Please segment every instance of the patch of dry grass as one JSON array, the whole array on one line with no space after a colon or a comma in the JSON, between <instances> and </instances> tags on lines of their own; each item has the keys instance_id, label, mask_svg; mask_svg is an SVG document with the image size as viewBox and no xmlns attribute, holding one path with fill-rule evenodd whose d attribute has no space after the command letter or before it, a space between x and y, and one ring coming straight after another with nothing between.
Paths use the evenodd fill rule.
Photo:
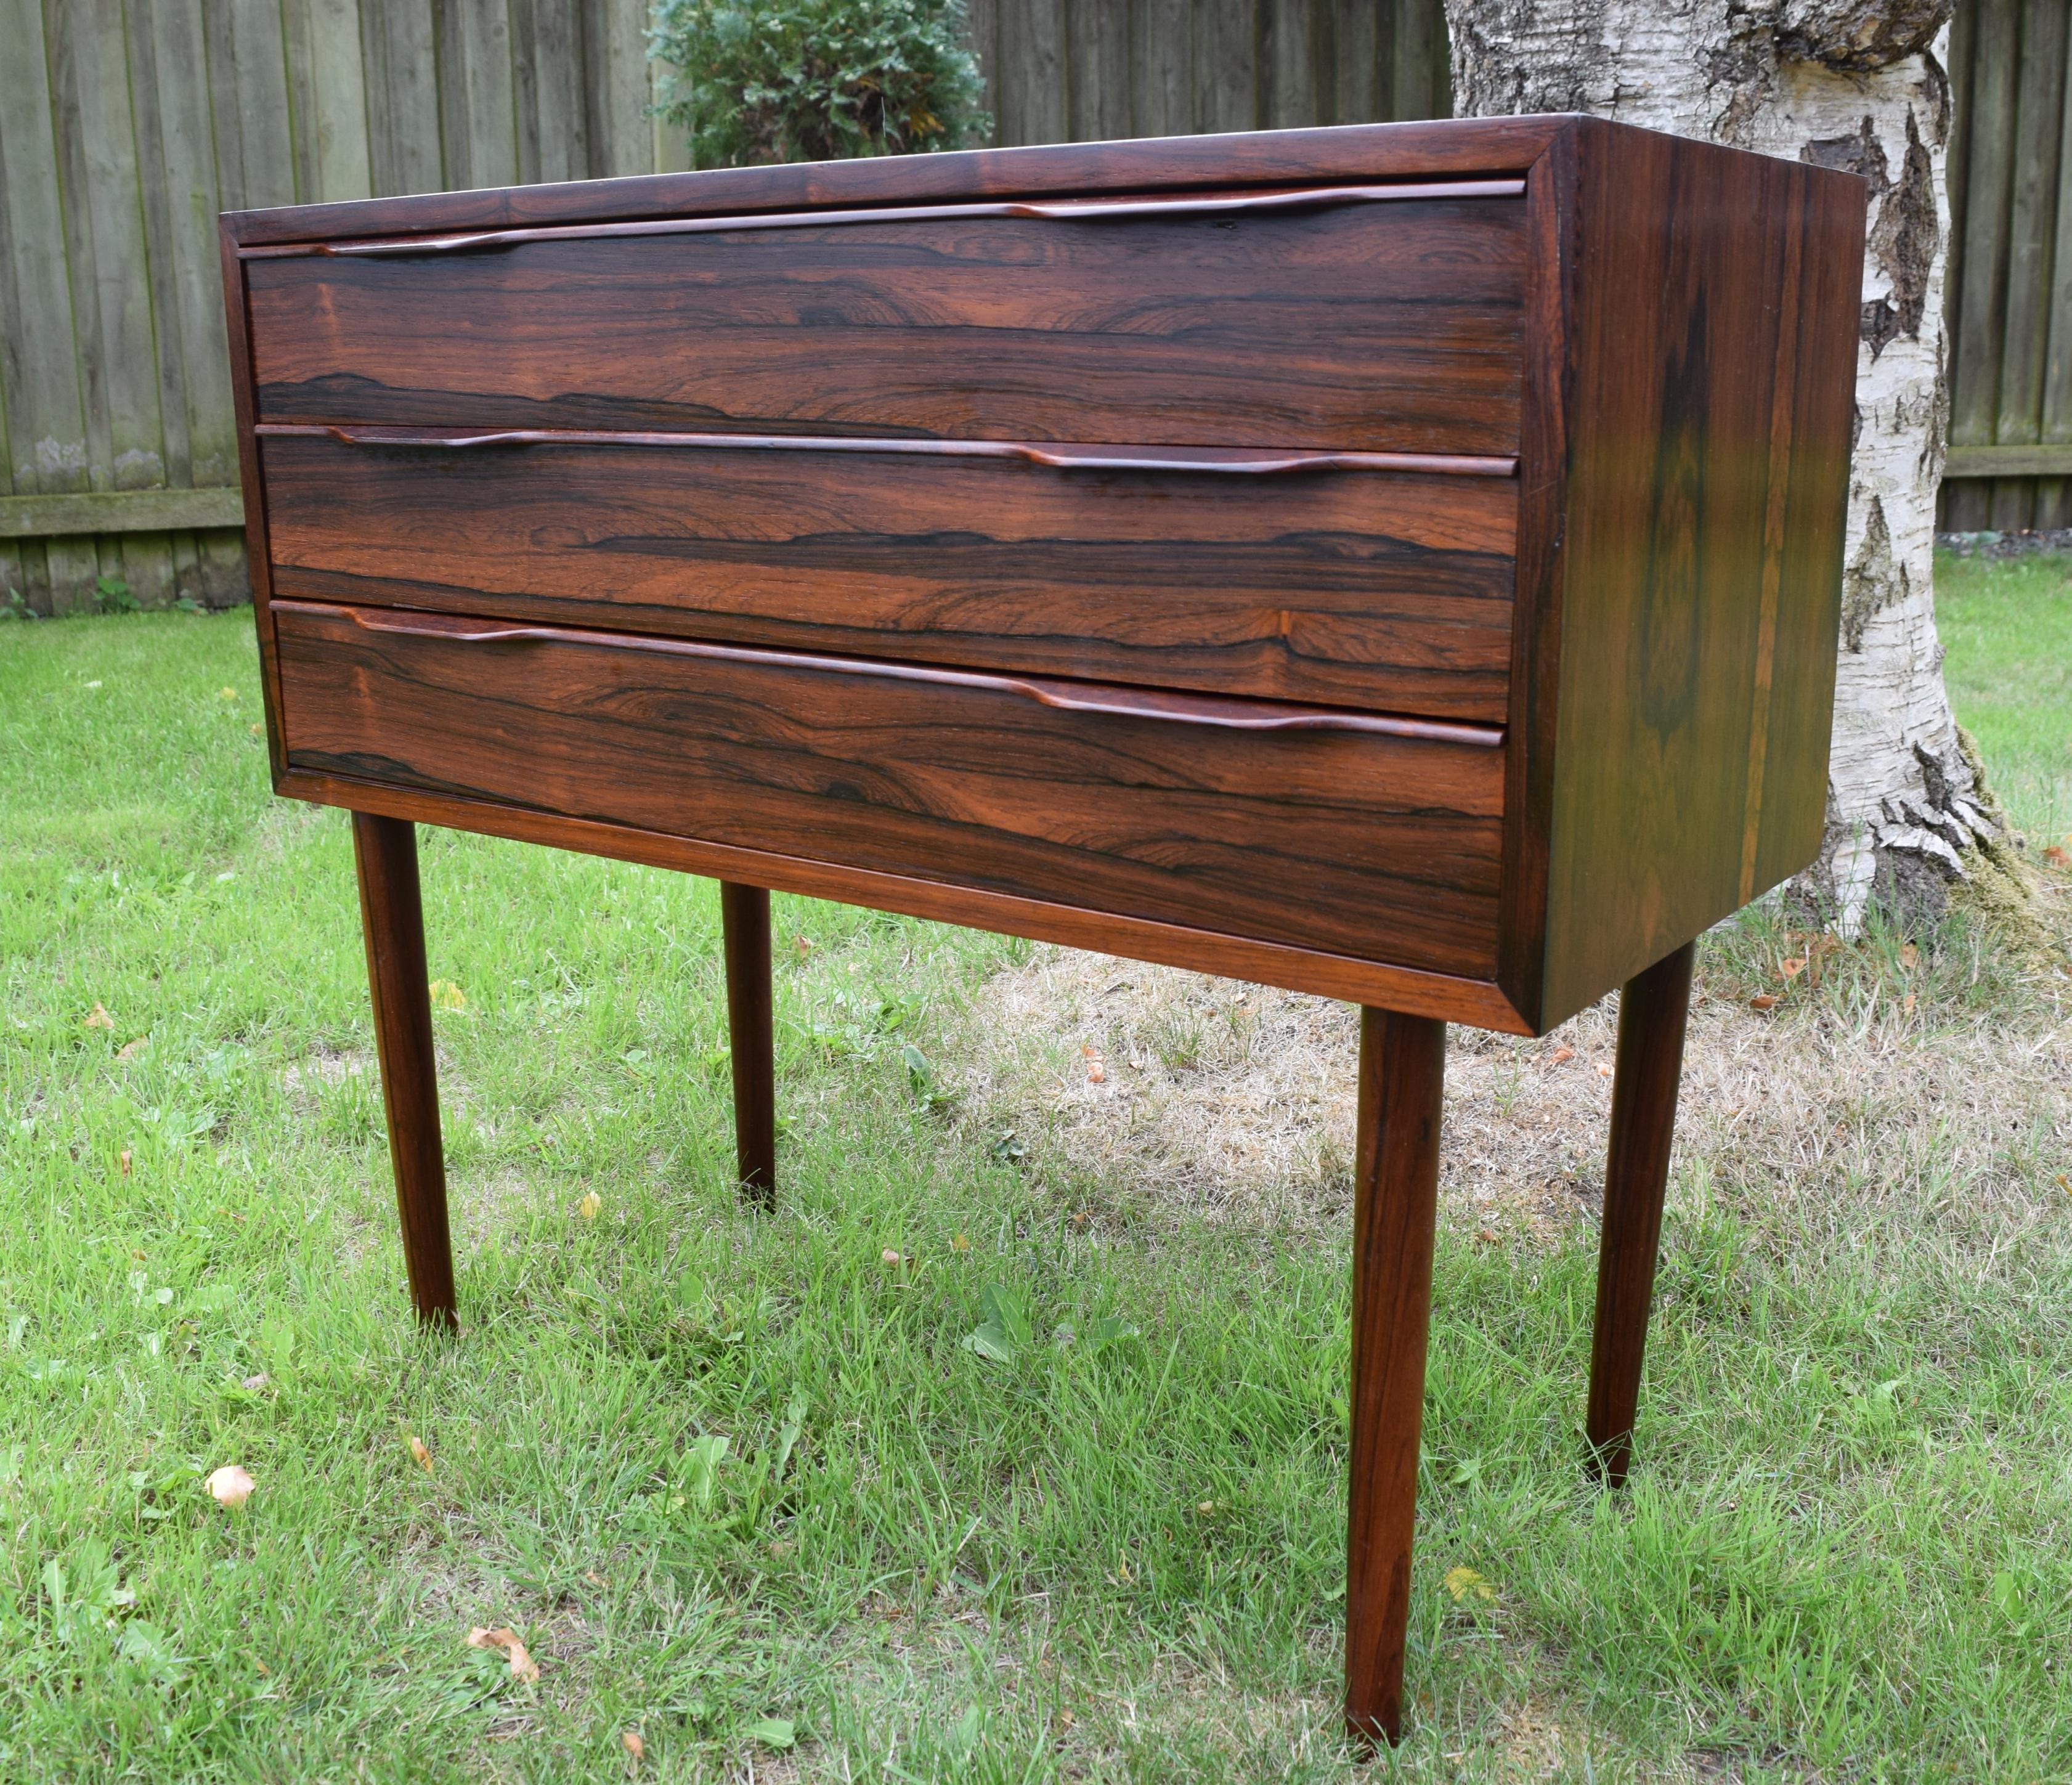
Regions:
<instances>
[{"instance_id":1,"label":"patch of dry grass","mask_svg":"<svg viewBox=\"0 0 2072 1785\"><path fill-rule=\"evenodd\" d=\"M1813 1236L1852 1215L1895 1207L1968 1232L2041 1218L2066 1192L2035 1168L2041 1150L2066 1145L2072 1080L2072 978L2047 961L1981 1006L1966 997L1965 932L1929 952L1873 938L1806 965L1809 940L1765 913L1704 948L1687 1044L1675 1166L1737 1187L1745 1218ZM1044 946L988 981L952 1022L939 1047L968 1121L1038 1170L1092 1194L1129 1199L1138 1218L1179 1215L1301 1226L1339 1224L1349 1212L1358 1014L1347 1004L1114 958ZM1445 1219L1496 1234L1521 1228L1551 1240L1600 1203L1617 1030L1616 993L1536 1041L1455 1027L1449 1033L1441 1195Z\"/></svg>"}]
</instances>

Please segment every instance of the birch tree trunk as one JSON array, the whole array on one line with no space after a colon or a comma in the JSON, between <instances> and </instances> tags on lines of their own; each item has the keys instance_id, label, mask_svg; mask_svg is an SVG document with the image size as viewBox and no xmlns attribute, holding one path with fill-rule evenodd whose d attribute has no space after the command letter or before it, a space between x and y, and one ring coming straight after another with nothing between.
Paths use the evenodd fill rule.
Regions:
<instances>
[{"instance_id":1,"label":"birch tree trunk","mask_svg":"<svg viewBox=\"0 0 2072 1785\"><path fill-rule=\"evenodd\" d=\"M1576 111L1860 173L1871 188L1838 681L1825 842L1806 886L1844 933L1853 932L1873 896L1908 923L1939 916L1953 881L1977 874L2008 875L2007 830L1954 718L1942 683L1931 586L1934 508L1945 454L1948 400L1943 298L1948 213L1945 171L1951 97L1943 65L1951 0L1445 0L1457 115Z\"/></svg>"}]
</instances>

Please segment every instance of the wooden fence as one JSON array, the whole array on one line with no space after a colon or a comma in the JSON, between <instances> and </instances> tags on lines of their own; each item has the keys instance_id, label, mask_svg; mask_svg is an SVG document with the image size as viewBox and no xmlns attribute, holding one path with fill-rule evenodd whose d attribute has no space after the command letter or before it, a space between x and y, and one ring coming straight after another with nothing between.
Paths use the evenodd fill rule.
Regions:
<instances>
[{"instance_id":1,"label":"wooden fence","mask_svg":"<svg viewBox=\"0 0 2072 1785\"><path fill-rule=\"evenodd\" d=\"M120 601L227 603L246 594L213 218L220 208L687 167L681 136L647 114L656 74L644 57L645 0L0 0L0 598L57 613ZM1955 344L1951 513L1953 525L2064 524L2072 519L2072 186L2066 76L2072 0L1962 0L1952 69L1958 113L1951 182L1959 216L1950 280ZM1001 143L1017 143L1442 115L1449 109L1441 0L969 0Z\"/></svg>"},{"instance_id":2,"label":"wooden fence","mask_svg":"<svg viewBox=\"0 0 2072 1785\"><path fill-rule=\"evenodd\" d=\"M1441 0L968 0L973 43L986 74L999 142L1015 144L1186 134L1447 116L1452 108Z\"/></svg>"},{"instance_id":3,"label":"wooden fence","mask_svg":"<svg viewBox=\"0 0 2072 1785\"><path fill-rule=\"evenodd\" d=\"M680 135L650 119L645 0L0 0L0 585L47 614L123 601L224 603L246 594L214 220L219 209L687 167ZM1003 143L1423 116L1447 109L1441 0L976 0L971 16Z\"/></svg>"},{"instance_id":4,"label":"wooden fence","mask_svg":"<svg viewBox=\"0 0 2072 1785\"><path fill-rule=\"evenodd\" d=\"M642 0L0 0L0 580L40 612L64 612L114 600L227 602L247 594L214 217L220 209L495 183L607 175L685 165L680 141L652 121Z\"/></svg>"},{"instance_id":5,"label":"wooden fence","mask_svg":"<svg viewBox=\"0 0 2072 1785\"><path fill-rule=\"evenodd\" d=\"M1958 531L2072 526L2072 0L1960 0L1950 60L1955 128L1949 167L1953 222L1949 299L1952 350L1951 453L1942 497L1943 524Z\"/></svg>"}]
</instances>

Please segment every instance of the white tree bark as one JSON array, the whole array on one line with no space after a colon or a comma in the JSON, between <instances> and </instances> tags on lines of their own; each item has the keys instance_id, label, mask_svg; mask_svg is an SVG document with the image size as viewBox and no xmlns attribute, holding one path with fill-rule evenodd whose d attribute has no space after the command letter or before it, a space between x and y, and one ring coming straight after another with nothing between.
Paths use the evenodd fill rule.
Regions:
<instances>
[{"instance_id":1,"label":"white tree bark","mask_svg":"<svg viewBox=\"0 0 2072 1785\"><path fill-rule=\"evenodd\" d=\"M1934 511L1945 454L1947 392L1943 299L1948 216L1945 169L1950 101L1944 65L1950 0L1447 0L1456 109L1461 116L1572 110L1861 173L1872 186L1839 668L1825 845L1807 886L1844 933L1854 932L1874 895L1905 921L1939 916L1950 886L2004 841L2004 828L1959 736L1942 683L1931 586Z\"/></svg>"}]
</instances>

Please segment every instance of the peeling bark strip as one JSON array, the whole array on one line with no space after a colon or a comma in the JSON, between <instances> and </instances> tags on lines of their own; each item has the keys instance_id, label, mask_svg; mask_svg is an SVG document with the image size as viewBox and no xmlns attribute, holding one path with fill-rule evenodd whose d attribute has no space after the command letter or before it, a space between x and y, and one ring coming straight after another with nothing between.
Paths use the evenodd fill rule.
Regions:
<instances>
[{"instance_id":1,"label":"peeling bark strip","mask_svg":"<svg viewBox=\"0 0 2072 1785\"><path fill-rule=\"evenodd\" d=\"M2004 835L1962 743L1942 683L1931 586L1934 502L1944 458L1948 401L1942 293L1949 217L1944 167L1951 110L1943 64L1951 0L1447 0L1457 114L1465 116L1574 110L1859 173L1872 186L1839 671L1825 846L1807 881L1845 934L1854 931L1873 895L1909 920L1938 915L1971 849L1997 846Z\"/></svg>"}]
</instances>

